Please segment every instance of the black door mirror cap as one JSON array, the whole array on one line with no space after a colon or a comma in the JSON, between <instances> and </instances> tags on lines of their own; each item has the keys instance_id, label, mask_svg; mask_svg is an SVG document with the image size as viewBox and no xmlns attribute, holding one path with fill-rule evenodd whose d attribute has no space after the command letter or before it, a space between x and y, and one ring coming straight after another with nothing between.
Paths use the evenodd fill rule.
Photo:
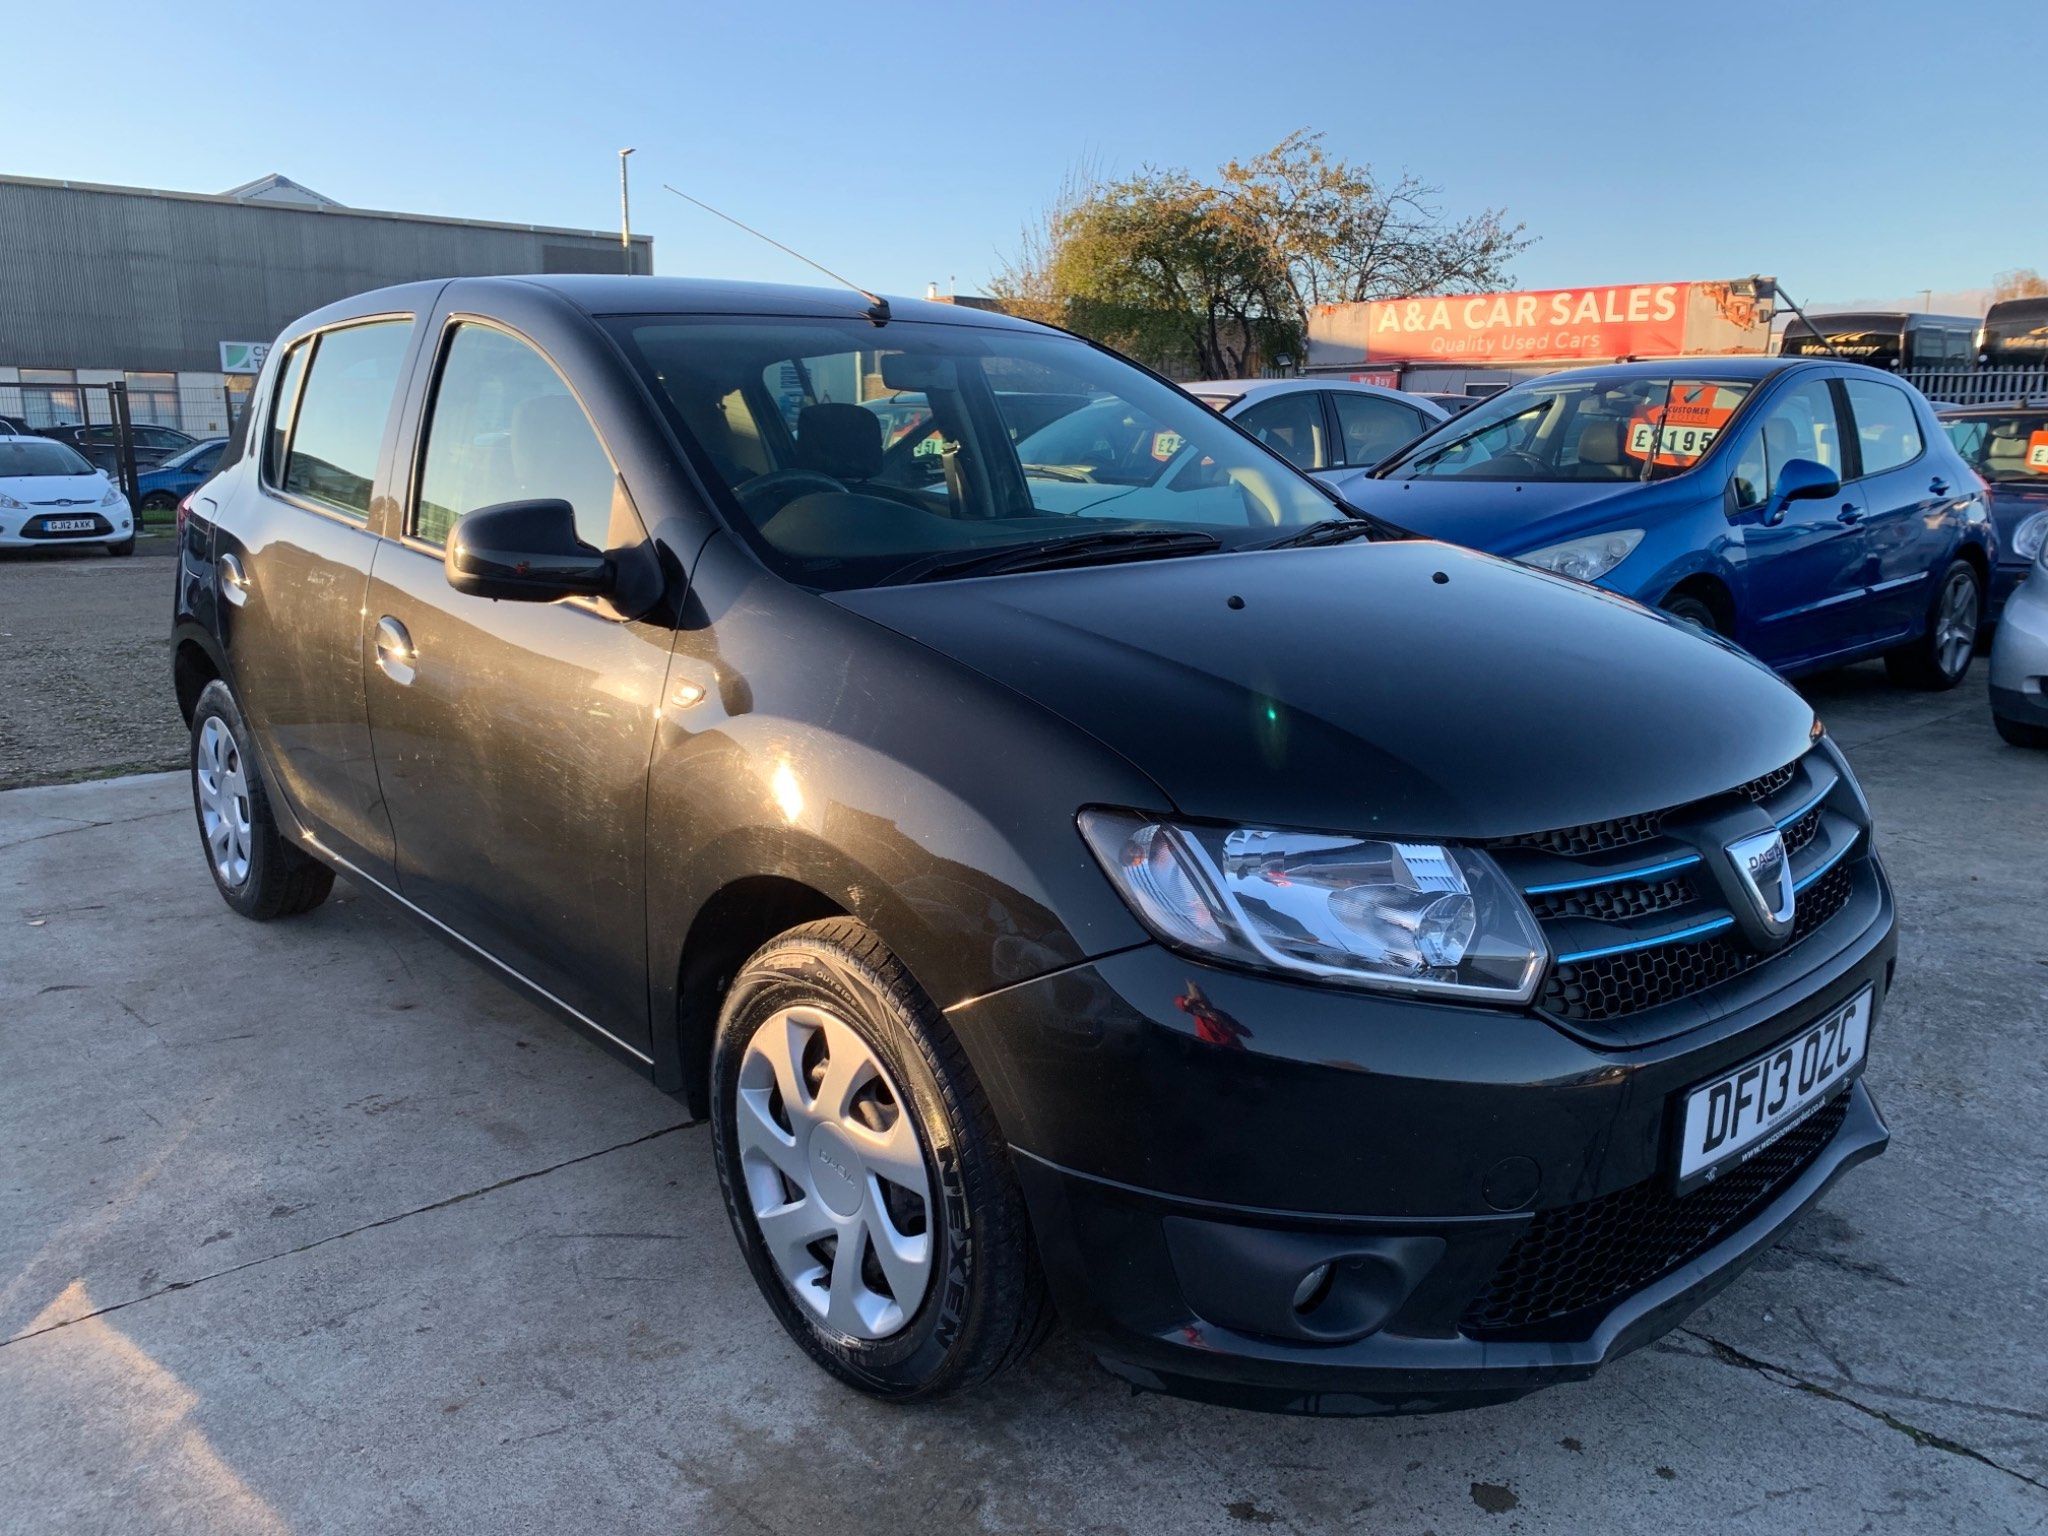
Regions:
<instances>
[{"instance_id":1,"label":"black door mirror cap","mask_svg":"<svg viewBox=\"0 0 2048 1536\"><path fill-rule=\"evenodd\" d=\"M1798 500L1833 497L1842 490L1839 474L1814 460L1795 458L1787 461L1779 471L1776 490L1777 504L1781 509Z\"/></svg>"},{"instance_id":2,"label":"black door mirror cap","mask_svg":"<svg viewBox=\"0 0 2048 1536\"><path fill-rule=\"evenodd\" d=\"M615 570L610 557L579 540L572 506L562 499L499 503L469 512L456 526L444 555L445 576L452 587L467 594L501 600L547 603L574 596L605 597L615 588Z\"/></svg>"}]
</instances>

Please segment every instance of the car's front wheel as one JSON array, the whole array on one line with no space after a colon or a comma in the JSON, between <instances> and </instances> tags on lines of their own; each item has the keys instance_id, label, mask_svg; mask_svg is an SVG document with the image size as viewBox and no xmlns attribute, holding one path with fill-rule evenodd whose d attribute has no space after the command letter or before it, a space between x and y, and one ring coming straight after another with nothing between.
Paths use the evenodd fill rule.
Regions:
<instances>
[{"instance_id":1,"label":"car's front wheel","mask_svg":"<svg viewBox=\"0 0 2048 1536\"><path fill-rule=\"evenodd\" d=\"M1924 631L1917 639L1884 655L1892 681L1906 686L1937 691L1954 688L1963 680L1975 651L1982 610L1981 584L1974 566L1960 558L1950 564L1937 585Z\"/></svg>"},{"instance_id":2,"label":"car's front wheel","mask_svg":"<svg viewBox=\"0 0 2048 1536\"><path fill-rule=\"evenodd\" d=\"M1719 621L1712 607L1701 598L1690 593L1678 593L1667 597L1661 606L1664 612L1673 617L1692 624L1710 635L1720 633Z\"/></svg>"},{"instance_id":3,"label":"car's front wheel","mask_svg":"<svg viewBox=\"0 0 2048 1536\"><path fill-rule=\"evenodd\" d=\"M210 872L225 902L241 915L260 921L304 913L324 901L332 887L334 872L289 842L279 830L249 746L248 730L227 684L215 679L201 693L192 715L190 763L194 806Z\"/></svg>"},{"instance_id":4,"label":"car's front wheel","mask_svg":"<svg viewBox=\"0 0 2048 1536\"><path fill-rule=\"evenodd\" d=\"M711 1063L716 1161L731 1221L756 1282L786 1330L823 1368L865 1393L894 1400L938 1397L976 1385L1029 1354L1050 1326L1051 1312L1006 1146L979 1083L939 1012L870 928L845 918L812 923L785 933L758 951L735 977L722 1010Z\"/></svg>"}]
</instances>

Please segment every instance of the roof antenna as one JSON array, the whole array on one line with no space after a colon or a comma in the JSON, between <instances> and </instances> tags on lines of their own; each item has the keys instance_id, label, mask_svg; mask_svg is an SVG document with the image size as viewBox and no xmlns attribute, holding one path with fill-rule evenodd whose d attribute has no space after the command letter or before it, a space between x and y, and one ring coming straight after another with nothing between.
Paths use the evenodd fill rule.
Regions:
<instances>
[{"instance_id":1,"label":"roof antenna","mask_svg":"<svg viewBox=\"0 0 2048 1536\"><path fill-rule=\"evenodd\" d=\"M868 317L877 324L886 323L891 317L888 301L883 297L866 289L756 229L665 182L664 189L786 253L869 300Z\"/></svg>"}]
</instances>

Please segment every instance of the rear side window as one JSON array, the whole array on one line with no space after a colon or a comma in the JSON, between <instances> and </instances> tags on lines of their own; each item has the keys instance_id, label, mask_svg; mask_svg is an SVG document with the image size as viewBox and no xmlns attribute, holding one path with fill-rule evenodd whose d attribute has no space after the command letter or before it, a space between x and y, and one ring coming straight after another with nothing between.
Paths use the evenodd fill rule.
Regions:
<instances>
[{"instance_id":1,"label":"rear side window","mask_svg":"<svg viewBox=\"0 0 2048 1536\"><path fill-rule=\"evenodd\" d=\"M282 490L360 520L366 520L377 461L411 327L410 319L366 323L326 332L317 337L285 442Z\"/></svg>"},{"instance_id":2,"label":"rear side window","mask_svg":"<svg viewBox=\"0 0 2048 1536\"><path fill-rule=\"evenodd\" d=\"M522 340L487 326L465 324L457 326L447 347L432 405L412 533L423 541L444 545L457 520L478 508L516 501L560 499L573 507L578 538L597 549L611 548L616 471L582 407L550 362Z\"/></svg>"},{"instance_id":3,"label":"rear side window","mask_svg":"<svg viewBox=\"0 0 2048 1536\"><path fill-rule=\"evenodd\" d=\"M262 468L264 480L274 486L282 482L286 449L306 360L311 348L311 341L301 341L293 346L283 360L272 401L269 429L265 437Z\"/></svg>"},{"instance_id":4,"label":"rear side window","mask_svg":"<svg viewBox=\"0 0 2048 1536\"><path fill-rule=\"evenodd\" d=\"M1901 467L1920 457L1924 447L1918 418L1910 398L1898 387L1876 380L1853 378L1844 381L1861 450L1863 474L1870 475Z\"/></svg>"},{"instance_id":5,"label":"rear side window","mask_svg":"<svg viewBox=\"0 0 2048 1536\"><path fill-rule=\"evenodd\" d=\"M1368 467L1390 456L1418 434L1424 423L1420 413L1397 401L1358 393L1332 391L1346 463Z\"/></svg>"}]
</instances>

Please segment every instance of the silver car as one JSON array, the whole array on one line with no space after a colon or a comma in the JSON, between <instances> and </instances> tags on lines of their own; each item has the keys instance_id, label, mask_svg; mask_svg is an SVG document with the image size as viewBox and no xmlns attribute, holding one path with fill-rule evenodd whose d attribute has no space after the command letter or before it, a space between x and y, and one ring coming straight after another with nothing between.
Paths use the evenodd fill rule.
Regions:
<instances>
[{"instance_id":1,"label":"silver car","mask_svg":"<svg viewBox=\"0 0 2048 1536\"><path fill-rule=\"evenodd\" d=\"M1994 723L2001 737L2014 745L2048 749L2048 542L2041 542L2025 578L2007 600L1996 631L1991 656L1990 696Z\"/></svg>"}]
</instances>

